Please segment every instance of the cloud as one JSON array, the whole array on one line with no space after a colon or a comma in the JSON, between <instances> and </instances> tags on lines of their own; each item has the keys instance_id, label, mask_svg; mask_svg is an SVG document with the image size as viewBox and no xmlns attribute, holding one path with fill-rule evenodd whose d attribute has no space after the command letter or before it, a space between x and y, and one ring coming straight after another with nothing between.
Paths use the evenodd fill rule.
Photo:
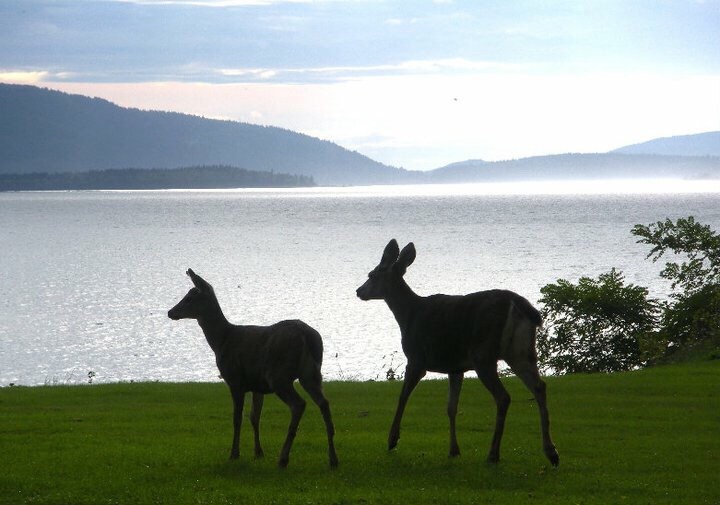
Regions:
<instances>
[{"instance_id":1,"label":"cloud","mask_svg":"<svg viewBox=\"0 0 720 505\"><path fill-rule=\"evenodd\" d=\"M277 4L308 3L312 3L314 0L112 0L118 3L129 3L141 5L176 6L216 7L222 8L231 7L256 6L267 6Z\"/></svg>"},{"instance_id":2,"label":"cloud","mask_svg":"<svg viewBox=\"0 0 720 505\"><path fill-rule=\"evenodd\" d=\"M399 26L409 24L414 24L418 22L420 18L390 18L386 19L384 23L388 25Z\"/></svg>"},{"instance_id":3,"label":"cloud","mask_svg":"<svg viewBox=\"0 0 720 505\"><path fill-rule=\"evenodd\" d=\"M0 70L0 82L15 84L36 84L43 81L47 76L49 72L39 71L16 71Z\"/></svg>"},{"instance_id":4,"label":"cloud","mask_svg":"<svg viewBox=\"0 0 720 505\"><path fill-rule=\"evenodd\" d=\"M15 84L39 84L48 81L52 82L68 80L74 75L66 72L57 72L43 71L39 70L35 71L18 70L0 69L0 82Z\"/></svg>"},{"instance_id":5,"label":"cloud","mask_svg":"<svg viewBox=\"0 0 720 505\"><path fill-rule=\"evenodd\" d=\"M409 76L436 75L454 75L506 71L515 72L520 70L521 66L512 64L486 61L474 61L461 58L446 58L430 60L410 60L392 64L357 66L337 66L294 68L225 68L217 69L213 72L232 81L247 82L267 81L292 83L307 82L338 82L371 77L404 75Z\"/></svg>"}]
</instances>

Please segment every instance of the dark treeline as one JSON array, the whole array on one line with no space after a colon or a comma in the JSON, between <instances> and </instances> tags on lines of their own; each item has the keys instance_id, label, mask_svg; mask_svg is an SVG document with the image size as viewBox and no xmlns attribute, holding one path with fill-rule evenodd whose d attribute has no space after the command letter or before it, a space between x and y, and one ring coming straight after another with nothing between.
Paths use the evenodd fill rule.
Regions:
<instances>
[{"instance_id":1,"label":"dark treeline","mask_svg":"<svg viewBox=\"0 0 720 505\"><path fill-rule=\"evenodd\" d=\"M113 169L81 172L57 173L0 174L0 191L75 190L93 190L110 189L114 190L133 189L197 189L230 188L287 187L302 187L315 185L313 178L308 176L248 170L229 166L200 166L169 169Z\"/></svg>"}]
</instances>

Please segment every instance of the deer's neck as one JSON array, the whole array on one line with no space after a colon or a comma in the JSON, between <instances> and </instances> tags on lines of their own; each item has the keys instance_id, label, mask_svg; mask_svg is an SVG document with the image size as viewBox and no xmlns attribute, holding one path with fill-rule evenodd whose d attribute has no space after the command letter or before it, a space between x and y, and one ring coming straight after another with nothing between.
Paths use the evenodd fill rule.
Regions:
<instances>
[{"instance_id":1,"label":"deer's neck","mask_svg":"<svg viewBox=\"0 0 720 505\"><path fill-rule=\"evenodd\" d=\"M385 299L388 306L394 315L401 329L405 327L418 309L419 303L421 297L414 292L403 279L401 279L391 287Z\"/></svg>"},{"instance_id":2,"label":"deer's neck","mask_svg":"<svg viewBox=\"0 0 720 505\"><path fill-rule=\"evenodd\" d=\"M221 350L226 339L231 325L224 315L218 303L215 308L207 314L197 320L205 336L208 343L216 354Z\"/></svg>"}]
</instances>

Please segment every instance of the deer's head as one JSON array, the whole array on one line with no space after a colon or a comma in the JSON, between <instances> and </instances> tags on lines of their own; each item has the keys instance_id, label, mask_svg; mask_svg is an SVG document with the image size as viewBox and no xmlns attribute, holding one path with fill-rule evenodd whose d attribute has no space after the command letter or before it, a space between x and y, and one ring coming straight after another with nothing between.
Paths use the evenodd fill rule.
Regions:
<instances>
[{"instance_id":1,"label":"deer's head","mask_svg":"<svg viewBox=\"0 0 720 505\"><path fill-rule=\"evenodd\" d=\"M356 294L361 300L384 299L393 285L403 278L407 268L415 261L416 253L413 243L409 243L400 251L396 240L392 238L385 248L380 262L368 275L368 280L361 286L357 289Z\"/></svg>"},{"instance_id":2,"label":"deer's head","mask_svg":"<svg viewBox=\"0 0 720 505\"><path fill-rule=\"evenodd\" d=\"M212 308L217 306L217 301L212 286L206 281L192 271L192 269L188 269L186 273L190 278L194 285L188 292L173 308L168 311L168 318L175 320L190 318L193 319L198 319L208 312Z\"/></svg>"}]
</instances>

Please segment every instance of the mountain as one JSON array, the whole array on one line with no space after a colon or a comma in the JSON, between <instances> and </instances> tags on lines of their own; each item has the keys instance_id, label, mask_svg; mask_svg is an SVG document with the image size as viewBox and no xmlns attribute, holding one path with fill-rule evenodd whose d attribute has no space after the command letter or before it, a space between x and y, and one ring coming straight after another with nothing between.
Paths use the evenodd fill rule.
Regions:
<instances>
[{"instance_id":1,"label":"mountain","mask_svg":"<svg viewBox=\"0 0 720 505\"><path fill-rule=\"evenodd\" d=\"M477 182L520 181L545 180L641 178L707 178L720 179L720 157L702 156L672 156L612 153L564 154L533 157L514 160L491 162L476 160L450 164L427 173L428 182L447 183Z\"/></svg>"},{"instance_id":2,"label":"mountain","mask_svg":"<svg viewBox=\"0 0 720 505\"><path fill-rule=\"evenodd\" d=\"M720 156L720 132L709 132L698 134L668 137L655 139L645 142L622 147L613 151L614 153L633 154L646 154L678 156Z\"/></svg>"},{"instance_id":3,"label":"mountain","mask_svg":"<svg viewBox=\"0 0 720 505\"><path fill-rule=\"evenodd\" d=\"M194 177L193 187L219 187L242 180L260 180L256 172L272 172L263 180L272 180L272 174L288 174L310 178L318 185L347 185L413 183L452 183L496 181L626 178L720 178L720 132L657 139L605 153L587 154L562 154L493 162L470 160L451 164L429 172L410 171L388 166L332 143L284 129L230 121L213 120L184 114L123 108L104 100L28 86L0 84L0 174L35 174L32 184L92 185L124 175L135 178L134 185L154 184ZM50 175L70 172L93 172L88 175L57 179ZM237 167L255 175L227 175L228 167ZM160 169L153 174L144 175L133 169ZM29 179L10 178L13 184L28 184ZM181 167L193 167L181 172L162 172ZM221 171L203 170L199 167L225 167Z\"/></svg>"},{"instance_id":4,"label":"mountain","mask_svg":"<svg viewBox=\"0 0 720 505\"><path fill-rule=\"evenodd\" d=\"M252 171L271 171L312 177L317 184L334 185L369 184L401 182L408 171L384 165L333 143L283 129L230 121L215 120L184 114L123 108L102 99L73 95L32 86L0 84L0 174L52 173L134 168L172 168L194 166L233 166Z\"/></svg>"}]
</instances>

